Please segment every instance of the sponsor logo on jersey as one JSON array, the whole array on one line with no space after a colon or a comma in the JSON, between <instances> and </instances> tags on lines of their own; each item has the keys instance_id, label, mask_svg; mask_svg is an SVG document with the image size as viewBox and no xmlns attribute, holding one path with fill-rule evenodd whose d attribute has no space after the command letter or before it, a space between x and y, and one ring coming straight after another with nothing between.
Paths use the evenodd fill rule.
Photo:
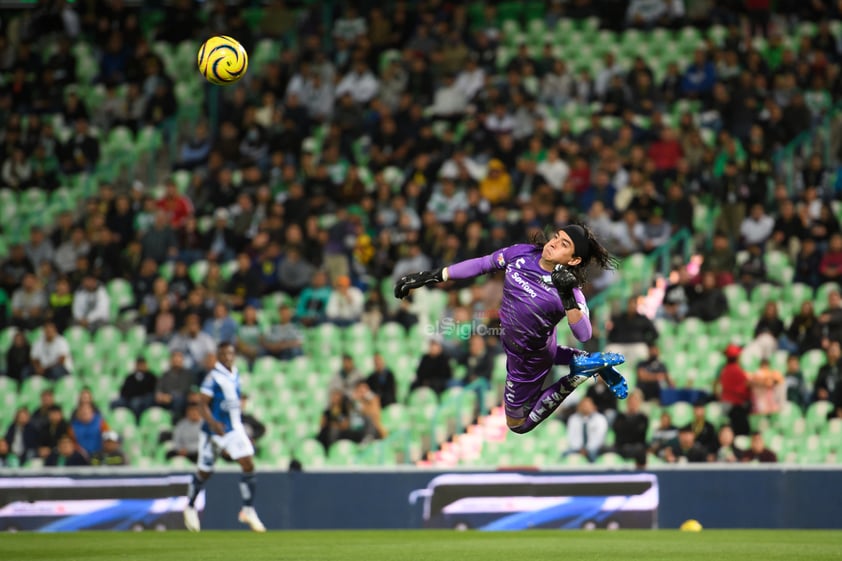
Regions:
<instances>
[{"instance_id":1,"label":"sponsor logo on jersey","mask_svg":"<svg viewBox=\"0 0 842 561\"><path fill-rule=\"evenodd\" d=\"M528 294L533 298L533 299L537 297L537 294L530 284L524 279L520 275L516 270L512 275L512 279Z\"/></svg>"},{"instance_id":2,"label":"sponsor logo on jersey","mask_svg":"<svg viewBox=\"0 0 842 561\"><path fill-rule=\"evenodd\" d=\"M498 266L498 267L502 268L506 265L505 257L503 253L498 253L496 259Z\"/></svg>"}]
</instances>

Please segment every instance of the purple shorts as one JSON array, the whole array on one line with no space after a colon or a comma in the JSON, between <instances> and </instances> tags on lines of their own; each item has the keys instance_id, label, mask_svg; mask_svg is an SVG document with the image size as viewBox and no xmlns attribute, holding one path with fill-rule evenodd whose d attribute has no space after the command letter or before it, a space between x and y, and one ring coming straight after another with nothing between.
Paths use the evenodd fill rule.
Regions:
<instances>
[{"instance_id":1,"label":"purple shorts","mask_svg":"<svg viewBox=\"0 0 842 561\"><path fill-rule=\"evenodd\" d=\"M573 356L585 352L571 347L557 346L549 346L541 351L517 352L508 348L503 344L507 357L507 374L503 399L506 415L511 418L518 419L525 418L531 411L535 404L542 395L546 378L554 366L569 364Z\"/></svg>"},{"instance_id":2,"label":"purple shorts","mask_svg":"<svg viewBox=\"0 0 842 561\"><path fill-rule=\"evenodd\" d=\"M503 399L506 415L511 418L519 419L527 416L542 393L546 377L551 371L554 365L554 354L550 354L549 349L545 352L522 355L506 350L507 358L507 374Z\"/></svg>"}]
</instances>

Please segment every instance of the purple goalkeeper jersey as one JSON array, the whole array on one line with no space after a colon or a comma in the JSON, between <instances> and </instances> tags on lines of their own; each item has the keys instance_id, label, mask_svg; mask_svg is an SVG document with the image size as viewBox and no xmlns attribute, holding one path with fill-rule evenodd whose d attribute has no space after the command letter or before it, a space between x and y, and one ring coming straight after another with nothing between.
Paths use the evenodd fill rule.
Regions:
<instances>
[{"instance_id":1,"label":"purple goalkeeper jersey","mask_svg":"<svg viewBox=\"0 0 842 561\"><path fill-rule=\"evenodd\" d=\"M509 374L511 378L534 380L545 375L552 364L557 348L556 326L566 314L557 290L551 282L551 274L540 267L541 248L530 244L518 244L495 251L489 255L448 266L448 278L457 279L471 278L497 269L505 271L502 301L499 312L502 330L501 340L508 354L515 356L531 365L523 364L521 368L514 368L510 360ZM591 336L591 327L584 296L578 288L573 292L585 317L569 327L579 341L587 341Z\"/></svg>"}]
</instances>

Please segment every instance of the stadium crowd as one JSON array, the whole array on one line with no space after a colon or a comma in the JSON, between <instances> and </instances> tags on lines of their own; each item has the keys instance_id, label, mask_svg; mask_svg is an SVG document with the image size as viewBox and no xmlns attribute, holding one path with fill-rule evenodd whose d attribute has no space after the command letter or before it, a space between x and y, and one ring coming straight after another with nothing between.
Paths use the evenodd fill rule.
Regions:
<instances>
[{"instance_id":1,"label":"stadium crowd","mask_svg":"<svg viewBox=\"0 0 842 561\"><path fill-rule=\"evenodd\" d=\"M0 256L0 328L7 329L4 374L19 384L38 375L52 380L81 375L67 330L143 327L147 341L169 346L165 370L153 372L143 356L126 365L120 395L80 395L76 411L63 410L48 389L38 405L23 403L0 445L0 467L42 458L44 465L121 464L126 459L107 421L114 407L127 407L139 418L151 407L173 412L161 425L173 456L194 457L198 419L193 392L220 341L233 341L249 365L264 355L287 361L306 354L304 332L324 323L376 329L395 321L409 331L427 316L417 301L391 302L388 288L402 275L476 257L578 219L587 221L619 258L652 253L688 228L701 263L676 263L655 313L645 313L636 296L604 326L608 343L637 358L625 370L636 391L622 412L600 384L566 413L569 452L593 459L607 447L642 464L649 452L667 461L775 460L757 432L746 450L735 449L733 436L750 434L749 415L777 413L787 400L805 409L817 400L833 403L832 416L842 416L840 365L842 299L830 290L826 302L805 298L800 312L784 323L771 302L747 344L766 360L780 349L792 354L783 373L765 363L756 373L742 370L736 345L710 351L728 355L716 388L695 388L692 421L677 428L666 414L653 434L641 405L676 385L660 355L658 326L696 318L707 324L736 313L725 294L735 283L750 291L774 278L763 258L771 250L785 252L797 282L816 290L842 276L842 234L835 210L842 192L838 138L830 159L814 151L789 181L774 155L830 114L842 95L842 2L780 2L774 15L767 2L696 0L610 2L605 13L589 0L531 2L533 17L518 11L518 26L551 30L570 21L572 31L600 17L605 33L695 30L700 40L689 53L655 69L644 54L597 53L591 65L572 65L565 54L579 47L507 36L509 10L438 0L393 3L347 2L333 14L318 3L268 2L256 19L235 2L172 2L148 29L149 10L113 1L39 3L38 9L0 20L0 114L3 118L0 182L4 191L22 198L35 188L50 196L84 173L96 180L95 192L51 222L31 224L27 238ZM493 377L495 338L443 327L461 324L493 326L502 283L494 277L482 285L447 283L448 301L412 386L436 390ZM179 75L169 74L157 48L218 34L234 35L253 54L267 37L283 45L279 56L253 68L241 83L218 92L185 134L180 128ZM338 439L365 441L385 436L380 412L398 399L388 357L374 357L372 372L361 372L348 355L330 386L320 427L311 428L327 448ZM167 171L161 185L98 179L107 133L118 127L159 129L166 140L154 164ZM74 44L84 39L92 45L106 99L92 106L80 95ZM815 348L827 352L827 363L813 384L805 383L798 357ZM716 427L704 418L708 401L721 404L729 423ZM129 299L117 303L110 287L117 278L130 283ZM693 232L700 208L709 209L716 226Z\"/></svg>"}]
</instances>

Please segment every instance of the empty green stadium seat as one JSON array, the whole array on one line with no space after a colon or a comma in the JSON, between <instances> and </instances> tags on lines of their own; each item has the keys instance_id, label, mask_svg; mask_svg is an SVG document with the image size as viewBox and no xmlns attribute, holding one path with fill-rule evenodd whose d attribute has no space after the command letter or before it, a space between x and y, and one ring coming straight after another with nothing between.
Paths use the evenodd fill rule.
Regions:
<instances>
[{"instance_id":1,"label":"empty green stadium seat","mask_svg":"<svg viewBox=\"0 0 842 561\"><path fill-rule=\"evenodd\" d=\"M13 418L19 403L29 406L24 401L22 392L19 395L19 389L16 381L4 376L0 376L0 427L7 429Z\"/></svg>"},{"instance_id":2,"label":"empty green stadium seat","mask_svg":"<svg viewBox=\"0 0 842 561\"><path fill-rule=\"evenodd\" d=\"M805 419L807 422L809 429L816 432L821 432L827 425L829 413L835 408L830 401L823 401L825 400L812 403L806 411Z\"/></svg>"},{"instance_id":3,"label":"empty green stadium seat","mask_svg":"<svg viewBox=\"0 0 842 561\"><path fill-rule=\"evenodd\" d=\"M118 328L112 325L105 325L96 330L93 340L94 344L100 352L105 352L114 347L117 343L121 342L123 338L122 334Z\"/></svg>"},{"instance_id":4,"label":"empty green stadium seat","mask_svg":"<svg viewBox=\"0 0 842 561\"><path fill-rule=\"evenodd\" d=\"M797 307L796 311L800 310L802 303L813 300L813 287L803 283L793 283L784 285L784 296L792 304Z\"/></svg>"},{"instance_id":5,"label":"empty green stadium seat","mask_svg":"<svg viewBox=\"0 0 842 561\"><path fill-rule=\"evenodd\" d=\"M825 353L819 349L811 349L801 355L800 362L806 385L807 384L810 388L815 382L819 370L827 361Z\"/></svg>"},{"instance_id":6,"label":"empty green stadium seat","mask_svg":"<svg viewBox=\"0 0 842 561\"><path fill-rule=\"evenodd\" d=\"M390 433L408 428L410 419L407 411L407 407L400 403L394 403L382 409L382 422L387 431Z\"/></svg>"},{"instance_id":7,"label":"empty green stadium seat","mask_svg":"<svg viewBox=\"0 0 842 561\"><path fill-rule=\"evenodd\" d=\"M691 422L693 415L693 408L691 404L684 402L678 402L669 407L669 409L675 426L681 427Z\"/></svg>"},{"instance_id":8,"label":"empty green stadium seat","mask_svg":"<svg viewBox=\"0 0 842 561\"><path fill-rule=\"evenodd\" d=\"M408 404L413 407L423 405L430 405L428 404L437 405L438 403L438 397L432 389L425 387L418 387L410 395Z\"/></svg>"},{"instance_id":9,"label":"empty green stadium seat","mask_svg":"<svg viewBox=\"0 0 842 561\"><path fill-rule=\"evenodd\" d=\"M752 289L751 297L751 301L755 306L758 311L762 311L762 307L768 302L776 302L781 297L781 291L779 287L768 283L762 283Z\"/></svg>"},{"instance_id":10,"label":"empty green stadium seat","mask_svg":"<svg viewBox=\"0 0 842 561\"><path fill-rule=\"evenodd\" d=\"M840 291L840 285L833 282L826 282L819 286L816 292L815 300L816 302L816 308L817 312L826 309L828 298L828 294L833 291L838 292Z\"/></svg>"},{"instance_id":11,"label":"empty green stadium seat","mask_svg":"<svg viewBox=\"0 0 842 561\"><path fill-rule=\"evenodd\" d=\"M11 345L15 334L19 330L15 327L8 327L0 331L0 351L5 355L5 353Z\"/></svg>"},{"instance_id":12,"label":"empty green stadium seat","mask_svg":"<svg viewBox=\"0 0 842 561\"><path fill-rule=\"evenodd\" d=\"M146 358L150 369L154 372L164 372L168 364L170 352L168 348L164 343L154 342L145 346L142 351L142 355Z\"/></svg>"},{"instance_id":13,"label":"empty green stadium seat","mask_svg":"<svg viewBox=\"0 0 842 561\"><path fill-rule=\"evenodd\" d=\"M161 131L154 127L151 126L147 126L140 129L138 132L135 144L135 148L138 154L154 154L163 145L163 139Z\"/></svg>"},{"instance_id":14,"label":"empty green stadium seat","mask_svg":"<svg viewBox=\"0 0 842 561\"><path fill-rule=\"evenodd\" d=\"M333 443L328 450L327 460L330 465L342 467L352 466L358 463L358 456L359 452L357 443L349 440L342 439Z\"/></svg>"},{"instance_id":15,"label":"empty green stadium seat","mask_svg":"<svg viewBox=\"0 0 842 561\"><path fill-rule=\"evenodd\" d=\"M300 462L305 470L309 469L322 467L325 465L326 459L324 448L316 439L309 438L301 441L295 448L292 456Z\"/></svg>"},{"instance_id":16,"label":"empty green stadium seat","mask_svg":"<svg viewBox=\"0 0 842 561\"><path fill-rule=\"evenodd\" d=\"M130 327L124 332L123 342L129 346L134 354L139 354L145 345L147 334L145 326L138 324Z\"/></svg>"},{"instance_id":17,"label":"empty green stadium seat","mask_svg":"<svg viewBox=\"0 0 842 561\"><path fill-rule=\"evenodd\" d=\"M109 425L121 435L125 442L126 436L126 427L136 423L136 419L134 413L129 409L125 407L118 407L108 412L108 419Z\"/></svg>"}]
</instances>

